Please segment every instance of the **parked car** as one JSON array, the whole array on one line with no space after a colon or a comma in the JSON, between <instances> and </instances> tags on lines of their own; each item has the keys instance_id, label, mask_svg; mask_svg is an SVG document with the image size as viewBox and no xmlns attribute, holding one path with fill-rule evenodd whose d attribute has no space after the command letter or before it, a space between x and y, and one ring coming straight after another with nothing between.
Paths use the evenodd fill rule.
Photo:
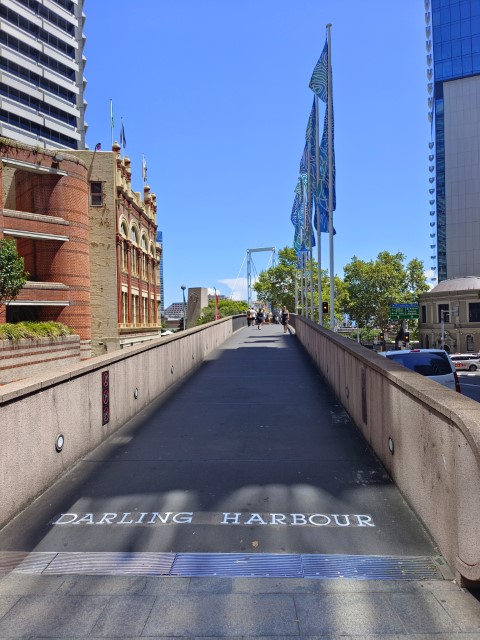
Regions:
<instances>
[{"instance_id":1,"label":"parked car","mask_svg":"<svg viewBox=\"0 0 480 640\"><path fill-rule=\"evenodd\" d=\"M435 381L444 386L453 390L461 393L460 385L457 373L450 357L444 350L438 349L414 349L410 350L399 350L382 352L379 355L383 356Z\"/></svg>"},{"instance_id":2,"label":"parked car","mask_svg":"<svg viewBox=\"0 0 480 640\"><path fill-rule=\"evenodd\" d=\"M460 354L454 353L450 357L455 367L455 369L460 370L476 371L476 370L480 369L480 356L474 353L464 354Z\"/></svg>"}]
</instances>

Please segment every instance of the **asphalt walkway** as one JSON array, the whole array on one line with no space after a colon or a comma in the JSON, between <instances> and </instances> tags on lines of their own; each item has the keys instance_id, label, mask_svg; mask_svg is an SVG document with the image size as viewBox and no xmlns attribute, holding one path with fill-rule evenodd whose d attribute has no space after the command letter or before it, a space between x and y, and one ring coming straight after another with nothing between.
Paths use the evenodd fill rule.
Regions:
<instances>
[{"instance_id":1,"label":"asphalt walkway","mask_svg":"<svg viewBox=\"0 0 480 640\"><path fill-rule=\"evenodd\" d=\"M326 638L445 640L452 638L480 639L480 604L469 592L457 586L432 541L296 341L277 324L260 329L246 327L213 354L195 375L154 403L83 460L0 532L0 638L163 638L170 637L249 638Z\"/></svg>"}]
</instances>

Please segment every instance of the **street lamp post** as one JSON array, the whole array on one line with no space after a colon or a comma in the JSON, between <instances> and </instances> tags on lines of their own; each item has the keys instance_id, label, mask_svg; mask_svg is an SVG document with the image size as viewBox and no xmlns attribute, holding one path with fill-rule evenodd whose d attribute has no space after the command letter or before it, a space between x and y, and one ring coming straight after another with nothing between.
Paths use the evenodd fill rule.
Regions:
<instances>
[{"instance_id":1,"label":"street lamp post","mask_svg":"<svg viewBox=\"0 0 480 640\"><path fill-rule=\"evenodd\" d=\"M183 330L187 329L186 328L186 311L185 292L186 287L185 285L181 285L183 300Z\"/></svg>"}]
</instances>

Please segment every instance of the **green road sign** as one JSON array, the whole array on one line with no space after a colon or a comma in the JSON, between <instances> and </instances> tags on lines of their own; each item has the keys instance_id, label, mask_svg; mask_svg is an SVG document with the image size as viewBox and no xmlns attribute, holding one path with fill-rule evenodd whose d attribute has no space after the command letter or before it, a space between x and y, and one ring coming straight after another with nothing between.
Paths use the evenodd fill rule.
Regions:
<instances>
[{"instance_id":1,"label":"green road sign","mask_svg":"<svg viewBox=\"0 0 480 640\"><path fill-rule=\"evenodd\" d=\"M390 319L395 320L414 319L418 319L419 315L419 308L418 303L399 303L391 305L390 310Z\"/></svg>"}]
</instances>

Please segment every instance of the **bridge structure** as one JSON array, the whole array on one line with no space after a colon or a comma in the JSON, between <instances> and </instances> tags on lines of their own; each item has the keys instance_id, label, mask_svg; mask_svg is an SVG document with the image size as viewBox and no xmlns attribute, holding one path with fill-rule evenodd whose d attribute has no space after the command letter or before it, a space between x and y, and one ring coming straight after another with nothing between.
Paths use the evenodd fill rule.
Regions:
<instances>
[{"instance_id":1,"label":"bridge structure","mask_svg":"<svg viewBox=\"0 0 480 640\"><path fill-rule=\"evenodd\" d=\"M290 334L277 325L247 328L244 316L225 319L39 378L0 388L2 442L0 512L0 637L236 637L475 638L480 634L480 603L465 587L478 585L480 560L479 542L478 404L434 384L303 318L293 316Z\"/></svg>"}]
</instances>

